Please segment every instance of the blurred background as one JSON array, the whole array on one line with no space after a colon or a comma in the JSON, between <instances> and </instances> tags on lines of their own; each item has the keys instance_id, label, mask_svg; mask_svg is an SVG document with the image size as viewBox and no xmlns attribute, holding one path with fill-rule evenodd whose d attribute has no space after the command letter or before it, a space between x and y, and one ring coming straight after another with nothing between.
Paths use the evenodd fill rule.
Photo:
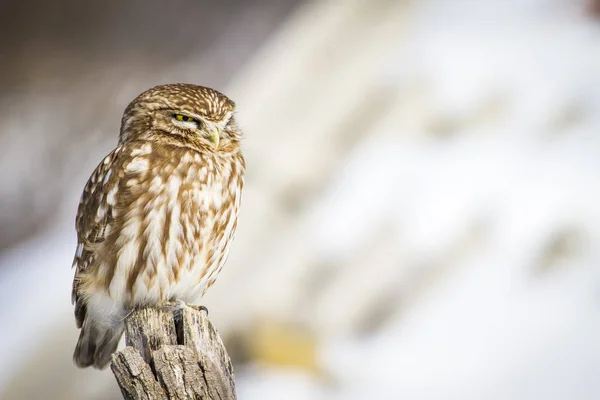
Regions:
<instances>
[{"instance_id":1,"label":"blurred background","mask_svg":"<svg viewBox=\"0 0 600 400\"><path fill-rule=\"evenodd\" d=\"M237 101L239 122L246 133L247 176L239 228L229 261L204 302L234 361L239 399L600 399L600 39L600 3L593 0L178 0L80 1L6 0L0 3L0 378L1 399L121 399L111 371L77 370L70 360L77 336L70 300L71 264L76 242L74 218L81 190L96 165L116 144L121 114L129 101L148 87L168 82L189 82L216 88Z\"/></svg>"}]
</instances>

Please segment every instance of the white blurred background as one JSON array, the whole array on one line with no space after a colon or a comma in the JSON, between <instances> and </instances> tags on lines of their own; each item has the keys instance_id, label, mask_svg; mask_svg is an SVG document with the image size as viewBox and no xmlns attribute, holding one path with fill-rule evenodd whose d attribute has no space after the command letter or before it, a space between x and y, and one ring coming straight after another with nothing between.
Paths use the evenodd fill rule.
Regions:
<instances>
[{"instance_id":1,"label":"white blurred background","mask_svg":"<svg viewBox=\"0 0 600 400\"><path fill-rule=\"evenodd\" d=\"M240 223L230 259L205 301L235 363L239 399L598 399L600 390L600 112L600 2L589 0L334 0L172 1L91 2L26 0L1 3L0 91L0 399L120 399L111 371L77 370L70 361L77 334L70 305L71 263L75 245L74 215L83 185L100 159L115 146L121 114L127 103L140 92L156 84L182 81L215 87L237 102L248 166Z\"/></svg>"}]
</instances>

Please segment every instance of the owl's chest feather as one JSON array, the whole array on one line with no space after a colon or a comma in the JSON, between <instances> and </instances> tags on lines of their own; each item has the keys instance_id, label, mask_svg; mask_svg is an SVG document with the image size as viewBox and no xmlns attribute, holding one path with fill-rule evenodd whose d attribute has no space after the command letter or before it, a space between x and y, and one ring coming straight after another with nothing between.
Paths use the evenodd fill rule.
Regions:
<instances>
[{"instance_id":1,"label":"owl's chest feather","mask_svg":"<svg viewBox=\"0 0 600 400\"><path fill-rule=\"evenodd\" d=\"M217 165L213 162L195 160L193 155L182 157L179 163L163 169L166 173L150 170L148 164L134 158L129 165L133 165L137 175L124 181L132 198L120 211L123 215L121 228L117 226L115 270L109 289L111 296L128 299L133 304L150 303L175 299L192 301L202 295L224 263L235 228L241 188L239 182L234 182L228 177L232 170L226 165Z\"/></svg>"}]
</instances>

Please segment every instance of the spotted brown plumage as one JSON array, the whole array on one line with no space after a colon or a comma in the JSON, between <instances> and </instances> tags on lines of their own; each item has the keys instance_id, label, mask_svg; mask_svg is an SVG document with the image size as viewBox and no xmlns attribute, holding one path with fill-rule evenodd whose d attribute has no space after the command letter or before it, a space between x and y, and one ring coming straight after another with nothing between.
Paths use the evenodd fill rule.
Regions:
<instances>
[{"instance_id":1,"label":"spotted brown plumage","mask_svg":"<svg viewBox=\"0 0 600 400\"><path fill-rule=\"evenodd\" d=\"M77 325L81 330L73 358L78 367L94 366L102 369L108 364L122 334L124 318L133 307L177 301L195 304L215 279L226 260L236 228L245 168L245 163L240 148L241 132L235 122L234 103L221 93L208 88L186 84L156 86L143 93L130 103L124 112L118 146L99 164L84 188L76 219L78 242L74 263L76 268L72 295Z\"/></svg>"}]
</instances>

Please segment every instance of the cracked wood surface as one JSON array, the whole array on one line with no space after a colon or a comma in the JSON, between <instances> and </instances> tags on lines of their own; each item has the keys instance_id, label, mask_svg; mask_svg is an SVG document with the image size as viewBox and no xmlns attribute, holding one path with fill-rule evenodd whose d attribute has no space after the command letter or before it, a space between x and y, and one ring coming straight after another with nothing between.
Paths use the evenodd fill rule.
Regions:
<instances>
[{"instance_id":1,"label":"cracked wood surface","mask_svg":"<svg viewBox=\"0 0 600 400\"><path fill-rule=\"evenodd\" d=\"M232 364L220 337L208 318L206 309L189 306L182 307L176 305L157 308L146 308L134 311L127 319L125 332L127 347L114 355L111 367L124 398L129 399L236 399L234 376Z\"/></svg>"}]
</instances>

